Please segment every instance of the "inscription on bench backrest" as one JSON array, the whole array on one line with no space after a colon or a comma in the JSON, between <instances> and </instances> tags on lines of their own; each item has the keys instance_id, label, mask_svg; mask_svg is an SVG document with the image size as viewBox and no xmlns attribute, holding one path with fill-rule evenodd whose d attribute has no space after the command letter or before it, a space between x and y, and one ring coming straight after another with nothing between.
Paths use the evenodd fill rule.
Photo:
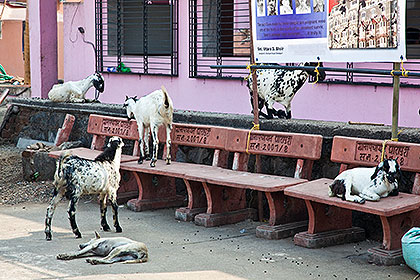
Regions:
<instances>
[{"instance_id":1,"label":"inscription on bench backrest","mask_svg":"<svg viewBox=\"0 0 420 280\"><path fill-rule=\"evenodd\" d=\"M298 158L316 160L320 158L322 146L322 135L314 135L294 133L290 133L267 131L252 131L249 140L249 146L248 150L250 154L255 154L276 156ZM241 153L246 152L249 131L241 129L233 129L229 131L228 138L230 141L226 143L227 150Z\"/></svg>"},{"instance_id":2,"label":"inscription on bench backrest","mask_svg":"<svg viewBox=\"0 0 420 280\"><path fill-rule=\"evenodd\" d=\"M123 118L107 116L91 114L89 118L88 129L88 133L96 135L105 136L118 136L124 139L134 140L138 140L139 138L137 127L137 124L135 120L128 120L127 118Z\"/></svg>"},{"instance_id":3,"label":"inscription on bench backrest","mask_svg":"<svg viewBox=\"0 0 420 280\"><path fill-rule=\"evenodd\" d=\"M331 161L341 163L365 166L375 166L380 162L382 150L383 141L379 140L356 138L349 137L335 136L333 140L333 143L331 155ZM402 169L407 171L418 172L420 171L420 144L409 143L405 142L394 142L390 141L386 143L385 150L385 154L384 158L392 159L396 159L401 168Z\"/></svg>"}]
</instances>

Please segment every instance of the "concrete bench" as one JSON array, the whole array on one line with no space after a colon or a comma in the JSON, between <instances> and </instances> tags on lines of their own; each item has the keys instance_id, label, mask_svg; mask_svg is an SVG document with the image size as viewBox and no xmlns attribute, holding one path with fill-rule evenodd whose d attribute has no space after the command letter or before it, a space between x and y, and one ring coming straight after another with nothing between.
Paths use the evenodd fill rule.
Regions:
<instances>
[{"instance_id":1,"label":"concrete bench","mask_svg":"<svg viewBox=\"0 0 420 280\"><path fill-rule=\"evenodd\" d=\"M420 226L420 198L419 194L420 178L420 144L397 142L387 142L385 148L385 158L396 159L402 170L416 173L412 194L401 193L397 196L384 198L377 202L366 201L365 205L344 201L340 198L328 196L328 187L334 180L323 178L285 189L285 195L304 200L307 207L309 219L308 231L302 232L295 235L294 240L295 244L309 248L316 248L363 240L365 239L365 233L363 229L352 226L352 210L378 215L381 220L383 231L383 238L382 245L378 248L370 248L368 251L371 261L378 264L391 265L403 263L401 248L401 238L412 226ZM334 136L331 157L331 161L341 163L340 172L352 167L361 166L375 166L380 162L383 141L367 139Z\"/></svg>"},{"instance_id":2,"label":"concrete bench","mask_svg":"<svg viewBox=\"0 0 420 280\"><path fill-rule=\"evenodd\" d=\"M240 129L228 129L225 150L234 153L232 169L207 170L203 169L192 169L186 172L186 183L197 188L203 188L206 196L206 204L205 213L197 214L194 219L196 224L209 227L238 222L250 217L255 217L255 209L248 209L246 203L246 190L254 190L263 192L267 199L270 211L269 224L257 228L257 236L272 239L283 238L307 227L307 217L304 202L294 199L286 199L282 191L288 187L305 182L310 179L313 161L320 158L322 146L322 136L266 131L253 131L248 139L249 131ZM249 155L256 154L269 156L297 158L297 162L294 177L288 177L247 172ZM196 191L189 193L189 198L201 194Z\"/></svg>"}]
</instances>

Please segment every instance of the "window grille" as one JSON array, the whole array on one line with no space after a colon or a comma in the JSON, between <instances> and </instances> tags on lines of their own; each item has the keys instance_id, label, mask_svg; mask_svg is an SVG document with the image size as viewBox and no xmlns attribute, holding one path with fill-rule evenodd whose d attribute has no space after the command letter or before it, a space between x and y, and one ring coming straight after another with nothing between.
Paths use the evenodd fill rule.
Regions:
<instances>
[{"instance_id":1,"label":"window grille","mask_svg":"<svg viewBox=\"0 0 420 280\"><path fill-rule=\"evenodd\" d=\"M96 35L97 55L96 66L98 71L103 72L128 73L152 75L161 75L178 76L178 0L96 0Z\"/></svg>"},{"instance_id":2,"label":"window grille","mask_svg":"<svg viewBox=\"0 0 420 280\"><path fill-rule=\"evenodd\" d=\"M250 41L249 8L248 0L190 0L189 12L190 28L189 32L190 42L190 69L189 73L190 77L199 78L214 78L237 79L243 78L248 74L248 70L240 69L211 69L210 65L246 65L250 63Z\"/></svg>"}]
</instances>

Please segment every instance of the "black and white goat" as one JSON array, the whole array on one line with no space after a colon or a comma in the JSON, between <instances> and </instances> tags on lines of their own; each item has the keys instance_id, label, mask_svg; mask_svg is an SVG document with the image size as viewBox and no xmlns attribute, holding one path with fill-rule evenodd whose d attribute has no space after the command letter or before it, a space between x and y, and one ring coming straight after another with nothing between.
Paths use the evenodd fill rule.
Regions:
<instances>
[{"instance_id":1,"label":"black and white goat","mask_svg":"<svg viewBox=\"0 0 420 280\"><path fill-rule=\"evenodd\" d=\"M111 203L113 214L114 224L117 233L122 231L118 221L118 216L117 191L119 187L120 177L119 172L122 148L125 145L120 137L113 136L109 140L108 144L104 151L93 160L83 159L73 155L67 154L61 156L57 163L56 171L54 177L54 184L55 186L54 195L47 209L45 224L45 232L47 240L51 240L52 236L51 231L51 223L56 207L64 195L70 200L68 210L69 219L73 232L77 238L81 238L81 234L77 226L75 216L77 203L82 195L91 194L98 194L100 199L101 225L104 231L109 231L110 229L106 219L107 203L108 199Z\"/></svg>"},{"instance_id":2,"label":"black and white goat","mask_svg":"<svg viewBox=\"0 0 420 280\"><path fill-rule=\"evenodd\" d=\"M158 137L158 129L160 125L164 125L166 129L166 138L167 156L166 161L169 165L171 161L171 141L170 137L173 119L173 104L171 99L168 94L167 90L162 86L160 89L138 99L136 97L127 97L123 106L126 108L127 115L129 119L135 118L138 126L139 136L140 157L137 163L141 164L144 159L150 160L149 147L149 132L151 129L153 144L153 157L152 155L150 166L154 167L156 163L158 154L158 146L159 142Z\"/></svg>"},{"instance_id":3,"label":"black and white goat","mask_svg":"<svg viewBox=\"0 0 420 280\"><path fill-rule=\"evenodd\" d=\"M298 90L304 85L310 75L316 78L317 74L315 70L295 70L273 69L260 69L255 71L257 75L258 101L258 105L259 115L271 120L274 114L280 118L291 119L291 102ZM251 105L253 109L253 98L252 75L249 76L247 85L249 89L251 97ZM275 102L282 104L285 108L286 111L280 110L275 110L273 106ZM325 79L326 75L325 71L319 70L318 82ZM319 63L302 63L298 66L317 66ZM267 114L261 112L265 104ZM322 68L322 63L319 64Z\"/></svg>"},{"instance_id":4,"label":"black and white goat","mask_svg":"<svg viewBox=\"0 0 420 280\"><path fill-rule=\"evenodd\" d=\"M372 201L378 201L384 197L398 195L398 190L402 177L400 168L397 162L391 159L387 159L380 163L376 167L368 168L359 167L347 170L338 175L330 186L328 193L330 197L336 196L348 201L363 203L367 200Z\"/></svg>"},{"instance_id":5,"label":"black and white goat","mask_svg":"<svg viewBox=\"0 0 420 280\"><path fill-rule=\"evenodd\" d=\"M71 102L80 103L88 101L85 97L88 90L93 86L101 93L104 91L104 79L100 73L95 73L82 80L78 81L69 81L61 84L57 84L52 87L48 94L49 99L55 102Z\"/></svg>"}]
</instances>

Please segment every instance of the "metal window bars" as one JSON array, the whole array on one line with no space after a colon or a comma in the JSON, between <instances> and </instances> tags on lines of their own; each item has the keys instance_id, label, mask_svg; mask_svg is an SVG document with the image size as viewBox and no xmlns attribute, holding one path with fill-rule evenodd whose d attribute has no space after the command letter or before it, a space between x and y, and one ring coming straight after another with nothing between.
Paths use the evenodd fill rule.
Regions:
<instances>
[{"instance_id":1,"label":"metal window bars","mask_svg":"<svg viewBox=\"0 0 420 280\"><path fill-rule=\"evenodd\" d=\"M174 76L178 76L178 0L95 0L95 14L97 55L97 71L102 72L125 73Z\"/></svg>"}]
</instances>

